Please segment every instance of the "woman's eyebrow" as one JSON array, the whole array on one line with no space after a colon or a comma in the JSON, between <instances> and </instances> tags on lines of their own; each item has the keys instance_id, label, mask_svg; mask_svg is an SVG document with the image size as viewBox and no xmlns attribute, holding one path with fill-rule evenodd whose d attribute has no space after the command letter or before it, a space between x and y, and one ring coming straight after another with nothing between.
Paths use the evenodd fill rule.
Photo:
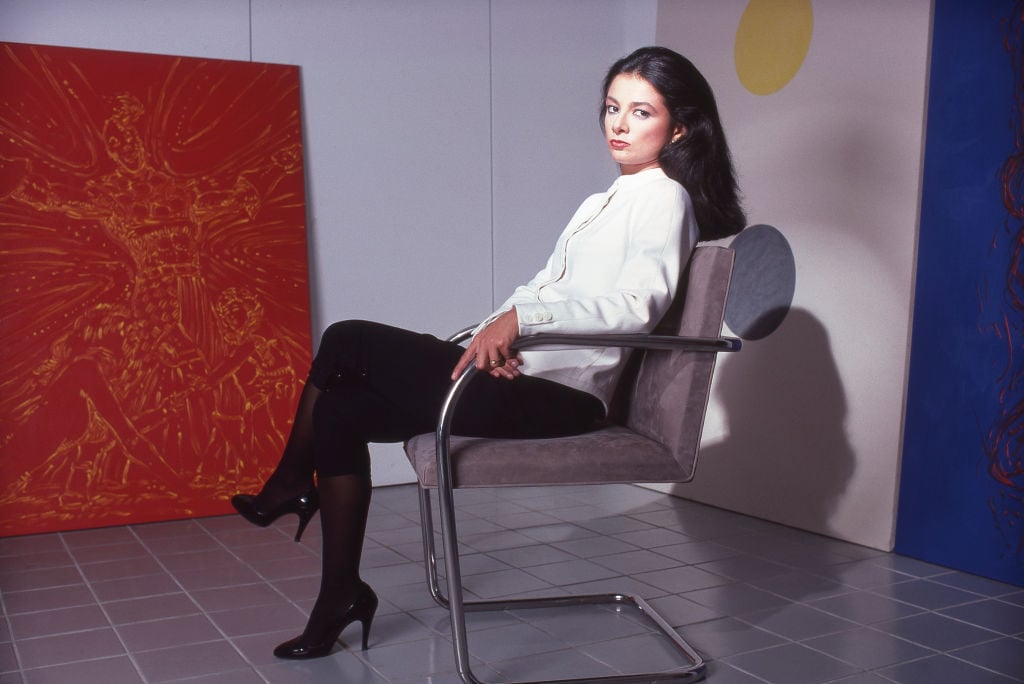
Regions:
<instances>
[{"instance_id":1,"label":"woman's eyebrow","mask_svg":"<svg viewBox=\"0 0 1024 684\"><path fill-rule=\"evenodd\" d=\"M644 101L637 101L629 103L629 107L644 107L652 109L657 109L651 103ZM611 104L619 105L619 102L614 98L610 96L606 96L606 101L613 103Z\"/></svg>"}]
</instances>

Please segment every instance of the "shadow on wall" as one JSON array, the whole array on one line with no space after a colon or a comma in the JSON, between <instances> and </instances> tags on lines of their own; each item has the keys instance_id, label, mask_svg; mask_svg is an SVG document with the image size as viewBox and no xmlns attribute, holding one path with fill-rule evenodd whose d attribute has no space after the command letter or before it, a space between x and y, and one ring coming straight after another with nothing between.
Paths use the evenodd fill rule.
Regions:
<instances>
[{"instance_id":1,"label":"shadow on wall","mask_svg":"<svg viewBox=\"0 0 1024 684\"><path fill-rule=\"evenodd\" d=\"M772 334L758 341L746 341L741 352L721 358L717 369L719 394L727 429L724 441L703 446L694 482L684 487L677 487L675 493L685 497L700 498L702 472L708 481L720 483L709 503L820 533L830 534L829 522L852 474L855 460L846 432L847 402L824 325L806 309L789 309L784 323ZM778 319L780 312L769 312L764 315Z\"/></svg>"}]
</instances>

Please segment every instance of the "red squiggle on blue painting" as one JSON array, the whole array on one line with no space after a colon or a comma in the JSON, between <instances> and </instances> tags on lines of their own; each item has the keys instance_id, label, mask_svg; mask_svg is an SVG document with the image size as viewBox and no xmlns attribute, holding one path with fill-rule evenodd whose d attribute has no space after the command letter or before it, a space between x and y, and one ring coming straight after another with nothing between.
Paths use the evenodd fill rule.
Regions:
<instances>
[{"instance_id":1,"label":"red squiggle on blue painting","mask_svg":"<svg viewBox=\"0 0 1024 684\"><path fill-rule=\"evenodd\" d=\"M1018 0L1009 18L1004 20L1004 46L1012 59L1013 93L1010 123L1013 132L1014 146L1001 171L1002 199L1007 212L1005 235L1008 240L1009 259L1006 273L1003 310L993 328L1005 349L1005 365L997 380L999 413L986 435L986 449L989 473L999 485L988 503L1009 548L1019 557L1024 555L1024 366L1021 362L1022 342L1024 338L1024 0ZM997 247L1000 240L996 235L992 247Z\"/></svg>"}]
</instances>

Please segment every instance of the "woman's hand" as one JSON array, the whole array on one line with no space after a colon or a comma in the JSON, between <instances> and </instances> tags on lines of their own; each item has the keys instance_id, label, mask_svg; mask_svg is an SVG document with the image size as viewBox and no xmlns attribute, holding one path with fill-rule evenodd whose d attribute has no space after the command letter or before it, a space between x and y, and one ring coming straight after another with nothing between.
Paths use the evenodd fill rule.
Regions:
<instances>
[{"instance_id":1,"label":"woman's hand","mask_svg":"<svg viewBox=\"0 0 1024 684\"><path fill-rule=\"evenodd\" d=\"M466 367L473 363L480 370L488 371L492 376L513 379L521 374L518 368L522 361L512 346L519 335L518 315L514 307L495 319L475 336L456 365L451 376L453 380L457 379Z\"/></svg>"}]
</instances>

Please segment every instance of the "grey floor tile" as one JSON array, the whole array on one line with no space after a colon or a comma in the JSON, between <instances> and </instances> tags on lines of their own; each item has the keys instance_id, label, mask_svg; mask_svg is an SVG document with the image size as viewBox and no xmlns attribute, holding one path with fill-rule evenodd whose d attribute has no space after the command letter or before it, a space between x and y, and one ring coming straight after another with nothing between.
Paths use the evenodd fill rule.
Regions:
<instances>
[{"instance_id":1,"label":"grey floor tile","mask_svg":"<svg viewBox=\"0 0 1024 684\"><path fill-rule=\"evenodd\" d=\"M137 653L133 656L147 681L163 681L208 675L244 668L248 666L232 645L226 640L181 646Z\"/></svg>"},{"instance_id":2,"label":"grey floor tile","mask_svg":"<svg viewBox=\"0 0 1024 684\"><path fill-rule=\"evenodd\" d=\"M95 604L96 599L90 588L83 583L65 586L61 587L58 592L48 588L13 592L0 591L7 616L23 613Z\"/></svg>"},{"instance_id":3,"label":"grey floor tile","mask_svg":"<svg viewBox=\"0 0 1024 684\"><path fill-rule=\"evenodd\" d=\"M641 549L595 558L595 562L621 574L634 574L660 570L681 566L680 562L652 551Z\"/></svg>"},{"instance_id":4,"label":"grey floor tile","mask_svg":"<svg viewBox=\"0 0 1024 684\"><path fill-rule=\"evenodd\" d=\"M744 555L738 555L702 563L697 566L701 568L737 581L747 582L775 577L791 572L791 568L783 565L752 556Z\"/></svg>"},{"instance_id":5,"label":"grey floor tile","mask_svg":"<svg viewBox=\"0 0 1024 684\"><path fill-rule=\"evenodd\" d=\"M530 546L513 549L491 551L488 555L504 563L506 567L518 567L523 568L540 565L571 560L575 560L577 556L550 545L544 544L534 544Z\"/></svg>"},{"instance_id":6,"label":"grey floor tile","mask_svg":"<svg viewBox=\"0 0 1024 684\"><path fill-rule=\"evenodd\" d=\"M1024 683L1024 641L1007 637L951 651L950 655L1017 680Z\"/></svg>"},{"instance_id":7,"label":"grey floor tile","mask_svg":"<svg viewBox=\"0 0 1024 684\"><path fill-rule=\"evenodd\" d=\"M562 522L562 523L522 529L523 534L531 540L548 543L553 543L574 540L601 537L597 533L575 524Z\"/></svg>"},{"instance_id":8,"label":"grey floor tile","mask_svg":"<svg viewBox=\"0 0 1024 684\"><path fill-rule=\"evenodd\" d=\"M718 659L740 653L767 648L785 643L785 639L731 617L727 617L687 626L682 632L686 641L706 659Z\"/></svg>"},{"instance_id":9,"label":"grey floor tile","mask_svg":"<svg viewBox=\"0 0 1024 684\"><path fill-rule=\"evenodd\" d=\"M1017 680L973 665L945 655L936 655L927 658L880 670L880 674L889 679L900 684L966 684L1008 684Z\"/></svg>"},{"instance_id":10,"label":"grey floor tile","mask_svg":"<svg viewBox=\"0 0 1024 684\"><path fill-rule=\"evenodd\" d=\"M776 595L746 584L726 584L688 592L684 596L691 600L734 616L740 616L764 610L780 608L788 604L786 600Z\"/></svg>"},{"instance_id":11,"label":"grey floor tile","mask_svg":"<svg viewBox=\"0 0 1024 684\"><path fill-rule=\"evenodd\" d=\"M709 684L829 682L851 684L1023 681L1024 589L725 511L629 484L600 487L543 487L458 491L461 559L467 598L628 592L643 597L709 661ZM366 653L360 650L361 624L350 625L328 658L288 663L272 656L274 646L300 633L318 590L320 567L320 522L315 518L299 544L293 543L294 516L262 530L233 515L135 526L0 539L0 679L5 683L71 681L153 682L178 680L196 684L344 681L366 684L458 684L447 611L432 600L426 587L416 491L411 485L375 489L363 558L364 575L381 598ZM552 678L679 667L681 657L634 607L592 606L579 613L564 608L469 613L467 619L474 672L486 681L537 676Z\"/></svg>"},{"instance_id":12,"label":"grey floor tile","mask_svg":"<svg viewBox=\"0 0 1024 684\"><path fill-rule=\"evenodd\" d=\"M810 639L804 642L808 646L864 669L871 670L927 657L934 654L932 650L869 627L860 627L847 631Z\"/></svg>"},{"instance_id":13,"label":"grey floor tile","mask_svg":"<svg viewBox=\"0 0 1024 684\"><path fill-rule=\"evenodd\" d=\"M20 668L13 643L7 642L5 643L0 643L0 676L3 676L4 680L12 679L20 672Z\"/></svg>"},{"instance_id":14,"label":"grey floor tile","mask_svg":"<svg viewBox=\"0 0 1024 684\"><path fill-rule=\"evenodd\" d=\"M706 681L710 684L763 684L764 680L756 677L737 669L724 661L719 660L707 663L707 676Z\"/></svg>"},{"instance_id":15,"label":"grey floor tile","mask_svg":"<svg viewBox=\"0 0 1024 684\"><path fill-rule=\"evenodd\" d=\"M291 627L301 629L305 625L307 616L293 604L275 604L258 606L235 606L227 610L211 612L207 614L219 630L229 637L242 636Z\"/></svg>"},{"instance_id":16,"label":"grey floor tile","mask_svg":"<svg viewBox=\"0 0 1024 684\"><path fill-rule=\"evenodd\" d=\"M260 676L266 681L276 684L312 684L322 682L343 682L347 684L390 684L392 677L385 677L370 664L359 657L347 651L338 651L327 657L308 661L277 661L269 664L255 666L259 676L252 678L253 683L261 681ZM420 652L410 650L409 657L422 656ZM393 649L389 654L393 662L397 656ZM431 664L424 660L424 668Z\"/></svg>"},{"instance_id":17,"label":"grey floor tile","mask_svg":"<svg viewBox=\"0 0 1024 684\"><path fill-rule=\"evenodd\" d=\"M675 595L669 595L650 599L648 603L664 620L674 627L680 628L685 634L685 626L692 624L724 617L725 613L694 602L681 596Z\"/></svg>"},{"instance_id":18,"label":"grey floor tile","mask_svg":"<svg viewBox=\"0 0 1024 684\"><path fill-rule=\"evenodd\" d=\"M649 632L654 629L653 624L644 621L644 617L637 609L627 605L615 610L606 605L586 605L582 606L562 606L549 608L512 611L519 619L549 634L553 638L570 645L578 645L610 641Z\"/></svg>"},{"instance_id":19,"label":"grey floor tile","mask_svg":"<svg viewBox=\"0 0 1024 684\"><path fill-rule=\"evenodd\" d=\"M108 657L124 655L126 651L112 628L107 627L99 629L19 640L15 643L21 667L29 669Z\"/></svg>"},{"instance_id":20,"label":"grey floor tile","mask_svg":"<svg viewBox=\"0 0 1024 684\"><path fill-rule=\"evenodd\" d=\"M0 592L9 593L79 585L84 579L76 566L59 566L43 568L19 568L15 570L0 570Z\"/></svg>"},{"instance_id":21,"label":"grey floor tile","mask_svg":"<svg viewBox=\"0 0 1024 684\"><path fill-rule=\"evenodd\" d=\"M464 577L463 585L465 589L480 598L486 599L519 595L532 591L551 588L550 584L523 570L517 569L510 569L490 573L486 573Z\"/></svg>"},{"instance_id":22,"label":"grey floor tile","mask_svg":"<svg viewBox=\"0 0 1024 684\"><path fill-rule=\"evenodd\" d=\"M782 596L791 600L807 602L852 592L852 588L832 580L801 570L796 570L784 574L753 580L748 583L757 587Z\"/></svg>"},{"instance_id":23,"label":"grey floor tile","mask_svg":"<svg viewBox=\"0 0 1024 684\"><path fill-rule=\"evenodd\" d=\"M503 661L491 663L491 667L501 673L501 681L547 681L572 678L608 676L619 674L615 669L575 649L547 653L533 654L526 658L516 657Z\"/></svg>"},{"instance_id":24,"label":"grey floor tile","mask_svg":"<svg viewBox=\"0 0 1024 684\"><path fill-rule=\"evenodd\" d=\"M818 684L831 681L858 672L856 667L799 644L785 644L763 650L736 655L725 659L729 664L774 684Z\"/></svg>"},{"instance_id":25,"label":"grey floor tile","mask_svg":"<svg viewBox=\"0 0 1024 684\"><path fill-rule=\"evenodd\" d=\"M686 667L692 664L670 639L659 635L647 634L634 636L598 644L581 646L580 650L593 658L602 662L620 672L626 674L669 671Z\"/></svg>"},{"instance_id":26,"label":"grey floor tile","mask_svg":"<svg viewBox=\"0 0 1024 684\"><path fill-rule=\"evenodd\" d=\"M938 612L942 614L971 624L1008 635L1024 634L1024 606L1019 606L994 599L990 599L945 609Z\"/></svg>"},{"instance_id":27,"label":"grey floor tile","mask_svg":"<svg viewBox=\"0 0 1024 684\"><path fill-rule=\"evenodd\" d=\"M853 591L836 596L809 601L809 605L861 624L867 625L917 614L923 612L920 608L878 595L863 591Z\"/></svg>"},{"instance_id":28,"label":"grey floor tile","mask_svg":"<svg viewBox=\"0 0 1024 684\"><path fill-rule=\"evenodd\" d=\"M631 551L638 550L638 547L614 537L593 536L562 541L552 542L552 546L572 555L585 558L594 558L613 555ZM528 529L525 533L529 533Z\"/></svg>"},{"instance_id":29,"label":"grey floor tile","mask_svg":"<svg viewBox=\"0 0 1024 684\"><path fill-rule=\"evenodd\" d=\"M963 572L953 571L933 576L929 579L933 581L984 596L1001 597L1016 593L1020 591L1019 587Z\"/></svg>"},{"instance_id":30,"label":"grey floor tile","mask_svg":"<svg viewBox=\"0 0 1024 684\"><path fill-rule=\"evenodd\" d=\"M621 533L615 536L621 540L640 548L654 549L658 547L674 545L692 541L692 538L671 529L661 528L652 528L652 529Z\"/></svg>"},{"instance_id":31,"label":"grey floor tile","mask_svg":"<svg viewBox=\"0 0 1024 684\"><path fill-rule=\"evenodd\" d=\"M109 622L104 612L98 604L11 615L10 620L11 635L18 640L109 627Z\"/></svg>"},{"instance_id":32,"label":"grey floor tile","mask_svg":"<svg viewBox=\"0 0 1024 684\"><path fill-rule=\"evenodd\" d=\"M634 576L637 580L651 585L670 593L682 593L729 584L733 581L721 576L693 566L685 566L650 572L639 573Z\"/></svg>"},{"instance_id":33,"label":"grey floor tile","mask_svg":"<svg viewBox=\"0 0 1024 684\"><path fill-rule=\"evenodd\" d=\"M904 574L920 578L927 578L947 573L949 569L910 557L893 554L883 554L872 560L873 564L891 569Z\"/></svg>"},{"instance_id":34,"label":"grey floor tile","mask_svg":"<svg viewBox=\"0 0 1024 684\"><path fill-rule=\"evenodd\" d=\"M880 565L874 560L862 560L853 562L829 566L818 570L818 574L846 585L859 589L865 589L878 588L914 579L912 575L904 574Z\"/></svg>"},{"instance_id":35,"label":"grey floor tile","mask_svg":"<svg viewBox=\"0 0 1024 684\"><path fill-rule=\"evenodd\" d=\"M541 579L550 585L563 587L610 578L619 575L615 571L603 566L585 559L575 559L541 565L537 565L527 568L527 572Z\"/></svg>"},{"instance_id":36,"label":"grey floor tile","mask_svg":"<svg viewBox=\"0 0 1024 684\"><path fill-rule=\"evenodd\" d=\"M869 672L863 672L850 676L835 680L832 684L891 684L892 680L883 677L877 674Z\"/></svg>"},{"instance_id":37,"label":"grey floor tile","mask_svg":"<svg viewBox=\"0 0 1024 684\"><path fill-rule=\"evenodd\" d=\"M190 595L203 610L210 612L230 609L237 606L247 606L270 605L286 603L287 599L273 585L263 582L191 591Z\"/></svg>"},{"instance_id":38,"label":"grey floor tile","mask_svg":"<svg viewBox=\"0 0 1024 684\"><path fill-rule=\"evenodd\" d=\"M760 628L787 638L798 641L852 629L856 624L844 619L805 605L797 604L786 604L778 607L742 615L742 620Z\"/></svg>"},{"instance_id":39,"label":"grey floor tile","mask_svg":"<svg viewBox=\"0 0 1024 684\"><path fill-rule=\"evenodd\" d=\"M929 580L919 579L874 588L872 592L897 600L926 609L933 610L977 601L979 596L975 594Z\"/></svg>"},{"instance_id":40,"label":"grey floor tile","mask_svg":"<svg viewBox=\"0 0 1024 684\"><path fill-rule=\"evenodd\" d=\"M580 526L593 531L601 535L608 535L639 531L651 529L653 526L635 518L627 516L612 516L589 520L579 522Z\"/></svg>"},{"instance_id":41,"label":"grey floor tile","mask_svg":"<svg viewBox=\"0 0 1024 684\"><path fill-rule=\"evenodd\" d=\"M739 550L709 541L696 541L659 547L656 552L679 561L690 564L695 564L718 560L739 554Z\"/></svg>"},{"instance_id":42,"label":"grey floor tile","mask_svg":"<svg viewBox=\"0 0 1024 684\"><path fill-rule=\"evenodd\" d=\"M128 651L132 653L197 643L218 641L222 638L220 632L205 615L189 615L144 622L133 623L117 627L117 633Z\"/></svg>"},{"instance_id":43,"label":"grey floor tile","mask_svg":"<svg viewBox=\"0 0 1024 684\"><path fill-rule=\"evenodd\" d=\"M924 613L892 621L875 624L877 629L935 650L950 650L992 640L999 637L997 633L933 613Z\"/></svg>"},{"instance_id":44,"label":"grey floor tile","mask_svg":"<svg viewBox=\"0 0 1024 684\"><path fill-rule=\"evenodd\" d=\"M69 682L116 682L120 684L141 684L145 681L127 655L103 658L60 665L30 669L24 672L25 684Z\"/></svg>"}]
</instances>

